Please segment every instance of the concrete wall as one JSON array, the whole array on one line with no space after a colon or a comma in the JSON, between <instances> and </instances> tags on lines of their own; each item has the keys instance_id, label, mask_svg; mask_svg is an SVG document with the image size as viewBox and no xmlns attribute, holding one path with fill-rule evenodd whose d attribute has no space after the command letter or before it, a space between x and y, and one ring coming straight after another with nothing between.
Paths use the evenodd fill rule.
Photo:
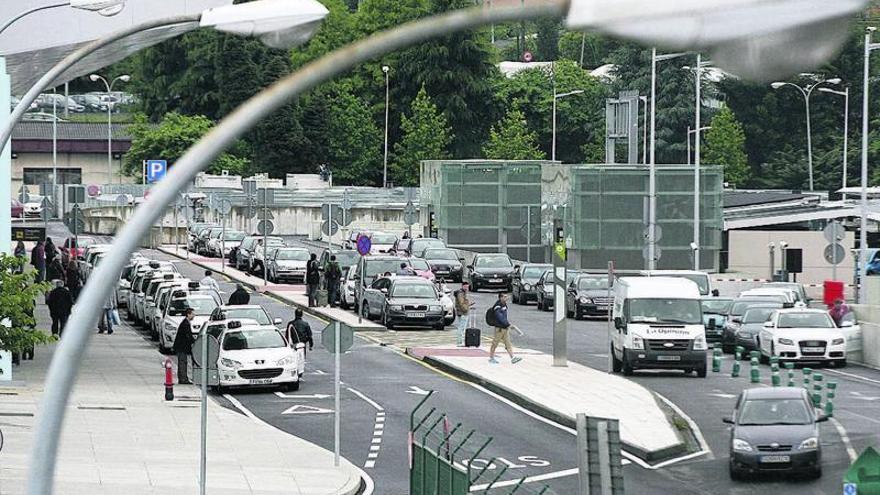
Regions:
<instances>
[{"instance_id":1,"label":"concrete wall","mask_svg":"<svg viewBox=\"0 0 880 495\"><path fill-rule=\"evenodd\" d=\"M819 284L832 278L832 266L825 261L823 252L828 243L820 231L767 231L733 230L729 232L728 259L728 271L746 274L756 278L770 278L770 258L768 246L770 242L775 243L775 270L782 269L782 256L779 244L782 240L787 242L790 248L803 248L803 273L797 275L797 281L809 284ZM847 283L852 283L854 275L854 261L850 249L854 244L855 234L847 231L845 239L841 242L845 250L845 258L837 267L837 279Z\"/></svg>"},{"instance_id":2,"label":"concrete wall","mask_svg":"<svg viewBox=\"0 0 880 495\"><path fill-rule=\"evenodd\" d=\"M79 168L82 172L82 184L86 185L93 184L107 184L107 153L57 153L57 165L59 169L68 168ZM12 161L12 187L13 197L17 196L23 182L24 168L34 168L51 169L53 165L51 153L16 153L16 157ZM117 184L120 180L120 159L113 159L113 181ZM135 179L125 175L121 180L126 183L134 183ZM29 190L34 193L39 193L39 186L29 186Z\"/></svg>"}]
</instances>

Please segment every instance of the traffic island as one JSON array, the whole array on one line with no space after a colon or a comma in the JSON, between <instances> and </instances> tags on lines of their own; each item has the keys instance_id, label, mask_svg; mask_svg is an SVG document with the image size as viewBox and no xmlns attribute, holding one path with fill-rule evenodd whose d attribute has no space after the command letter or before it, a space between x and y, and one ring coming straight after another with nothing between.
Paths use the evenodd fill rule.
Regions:
<instances>
[{"instance_id":1,"label":"traffic island","mask_svg":"<svg viewBox=\"0 0 880 495\"><path fill-rule=\"evenodd\" d=\"M591 416L619 419L621 440L626 451L650 465L702 451L697 432L693 431L689 422L648 389L628 379L571 362L565 367L552 367L552 356L534 350L517 350L517 356L523 360L513 365L505 353L497 353L499 365L488 362L488 352L481 348L428 347L407 349L408 354L457 377L473 382L546 418L570 428L575 428L577 412Z\"/></svg>"}]
</instances>

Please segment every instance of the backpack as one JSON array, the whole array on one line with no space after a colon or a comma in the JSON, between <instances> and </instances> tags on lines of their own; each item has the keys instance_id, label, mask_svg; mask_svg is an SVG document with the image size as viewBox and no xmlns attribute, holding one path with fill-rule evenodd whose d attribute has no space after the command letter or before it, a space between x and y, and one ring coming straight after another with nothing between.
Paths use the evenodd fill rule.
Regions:
<instances>
[{"instance_id":1,"label":"backpack","mask_svg":"<svg viewBox=\"0 0 880 495\"><path fill-rule=\"evenodd\" d=\"M494 305L488 309L485 316L485 320L488 326L493 327L497 327L497 321L495 315L495 311L496 307Z\"/></svg>"}]
</instances>

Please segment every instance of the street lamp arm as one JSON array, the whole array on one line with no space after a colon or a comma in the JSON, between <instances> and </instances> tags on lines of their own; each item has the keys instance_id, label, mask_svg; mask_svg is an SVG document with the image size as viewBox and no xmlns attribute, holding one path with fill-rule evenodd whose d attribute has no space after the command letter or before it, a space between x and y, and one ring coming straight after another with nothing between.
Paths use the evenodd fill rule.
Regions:
<instances>
[{"instance_id":1,"label":"street lamp arm","mask_svg":"<svg viewBox=\"0 0 880 495\"><path fill-rule=\"evenodd\" d=\"M17 21L26 16L43 10L47 10L55 8L62 7L70 5L70 1L60 3L45 5L33 8L25 11L13 17L3 24L0 28L0 35L13 24Z\"/></svg>"},{"instance_id":2,"label":"street lamp arm","mask_svg":"<svg viewBox=\"0 0 880 495\"><path fill-rule=\"evenodd\" d=\"M580 94L584 93L584 90L574 90L568 92L556 94L555 93L554 98L559 99L568 96Z\"/></svg>"},{"instance_id":3,"label":"street lamp arm","mask_svg":"<svg viewBox=\"0 0 880 495\"><path fill-rule=\"evenodd\" d=\"M146 30L178 24L197 22L203 13L199 13L177 16L149 21L144 23L129 27L88 43L71 53L60 62L54 66L35 83L22 98L11 114L0 134L0 146L8 142L15 126L43 90L48 88L50 84L87 55L97 50L129 36Z\"/></svg>"},{"instance_id":4,"label":"street lamp arm","mask_svg":"<svg viewBox=\"0 0 880 495\"><path fill-rule=\"evenodd\" d=\"M410 22L395 28L377 33L325 55L275 83L247 101L225 118L180 158L165 178L154 187L146 201L137 208L132 217L117 234L108 255L90 276L77 302L83 307L99 307L115 288L115 280L145 232L161 216L165 209L192 180L202 170L224 150L263 119L297 96L332 78L385 54L452 33L470 30L489 24L545 17L562 18L568 10L568 0L551 0L538 4L512 7L474 8L459 10ZM73 313L65 328L65 337L58 343L48 371L30 455L27 488L28 495L48 495L52 493L58 446L67 403L86 347L97 319L95 312L78 311Z\"/></svg>"}]
</instances>

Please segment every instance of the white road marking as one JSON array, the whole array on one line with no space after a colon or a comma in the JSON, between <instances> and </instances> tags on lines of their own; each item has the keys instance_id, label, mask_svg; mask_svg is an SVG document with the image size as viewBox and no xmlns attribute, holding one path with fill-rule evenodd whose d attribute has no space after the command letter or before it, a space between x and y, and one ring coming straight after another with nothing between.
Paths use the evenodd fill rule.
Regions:
<instances>
[{"instance_id":1,"label":"white road marking","mask_svg":"<svg viewBox=\"0 0 880 495\"><path fill-rule=\"evenodd\" d=\"M659 393L654 392L657 396L687 422L696 437L702 451L708 454L707 458L710 460L715 459L715 457L704 437L699 427L694 420L682 411L679 407ZM697 452L683 458L679 458L679 460L683 460L684 458L697 457L693 454L701 454ZM660 464L663 465L669 465L669 461Z\"/></svg>"},{"instance_id":2,"label":"white road marking","mask_svg":"<svg viewBox=\"0 0 880 495\"><path fill-rule=\"evenodd\" d=\"M246 416L257 423L279 431L286 435L290 435L290 434L264 421L256 416L239 401L229 394L224 394L223 397L227 399L230 403ZM374 480L363 470L352 464L352 467L357 471L364 483L365 487L361 495L373 495L375 488Z\"/></svg>"},{"instance_id":3,"label":"white road marking","mask_svg":"<svg viewBox=\"0 0 880 495\"><path fill-rule=\"evenodd\" d=\"M411 386L408 388L410 389L405 392L407 393L424 396L428 395L430 392L421 388L417 386Z\"/></svg>"},{"instance_id":4,"label":"white road marking","mask_svg":"<svg viewBox=\"0 0 880 495\"><path fill-rule=\"evenodd\" d=\"M527 477L522 482L527 483L543 481L570 476L578 474L578 468L574 468L565 470ZM493 488L497 488L516 485L520 483L522 478L497 482L492 485ZM489 486L488 482L487 484L475 485L470 488L469 492L476 492L486 490Z\"/></svg>"},{"instance_id":5,"label":"white road marking","mask_svg":"<svg viewBox=\"0 0 880 495\"><path fill-rule=\"evenodd\" d=\"M712 392L714 393L708 393L707 395L713 396L715 397L722 398L726 399L735 398L736 396L732 394L721 393L717 392Z\"/></svg>"},{"instance_id":6,"label":"white road marking","mask_svg":"<svg viewBox=\"0 0 880 495\"><path fill-rule=\"evenodd\" d=\"M347 386L347 390L354 394L376 409L376 414L373 433L370 447L367 459L364 464L364 468L374 468L381 449L382 438L384 432L385 412L382 406L359 391Z\"/></svg>"},{"instance_id":7,"label":"white road marking","mask_svg":"<svg viewBox=\"0 0 880 495\"><path fill-rule=\"evenodd\" d=\"M335 412L331 409L329 409L306 405L297 404L287 409L280 414L285 415L293 415L316 414L327 414Z\"/></svg>"},{"instance_id":8,"label":"white road marking","mask_svg":"<svg viewBox=\"0 0 880 495\"><path fill-rule=\"evenodd\" d=\"M845 429L842 425L837 419L832 417L830 420L835 427L843 442L850 460L850 462L854 462L858 456L855 450L852 445L849 437Z\"/></svg>"},{"instance_id":9,"label":"white road marking","mask_svg":"<svg viewBox=\"0 0 880 495\"><path fill-rule=\"evenodd\" d=\"M861 376L856 374L844 372L839 370L825 369L824 372L836 374L848 377L857 380L859 380L874 384L880 385L880 380L877 380Z\"/></svg>"},{"instance_id":10,"label":"white road marking","mask_svg":"<svg viewBox=\"0 0 880 495\"><path fill-rule=\"evenodd\" d=\"M861 394L862 393L855 391L850 392L850 393L853 397L855 399L867 401L873 401L880 400L880 397L872 396L865 396Z\"/></svg>"},{"instance_id":11,"label":"white road marking","mask_svg":"<svg viewBox=\"0 0 880 495\"><path fill-rule=\"evenodd\" d=\"M348 390L369 404L377 410L381 412L384 411L384 408L374 401L362 393L352 388L348 387L347 390Z\"/></svg>"},{"instance_id":12,"label":"white road marking","mask_svg":"<svg viewBox=\"0 0 880 495\"><path fill-rule=\"evenodd\" d=\"M330 395L323 394L303 395L291 395L280 391L276 391L275 395L281 398L288 399L327 399L333 397Z\"/></svg>"}]
</instances>

